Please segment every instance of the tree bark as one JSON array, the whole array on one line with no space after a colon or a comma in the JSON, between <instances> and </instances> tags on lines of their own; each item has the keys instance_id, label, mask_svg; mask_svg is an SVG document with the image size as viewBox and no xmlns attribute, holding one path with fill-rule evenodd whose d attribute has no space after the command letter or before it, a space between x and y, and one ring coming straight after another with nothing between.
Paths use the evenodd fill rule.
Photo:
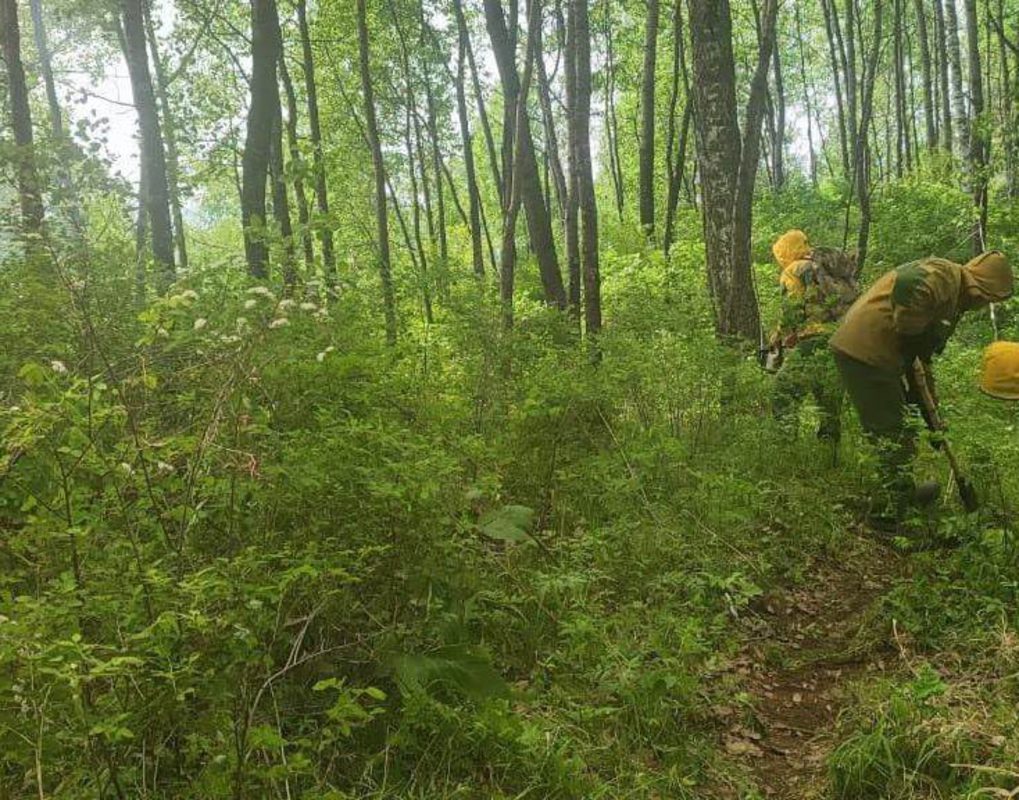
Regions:
<instances>
[{"instance_id":1,"label":"tree bark","mask_svg":"<svg viewBox=\"0 0 1019 800\"><path fill-rule=\"evenodd\" d=\"M379 255L379 267L382 290L387 344L396 344L397 330L395 298L391 274L390 247L386 198L386 174L378 128L370 66L370 55L365 0L356 0L356 4L359 50L359 65L365 115L365 126L371 152L375 182L375 205Z\"/></svg>"},{"instance_id":2,"label":"tree bark","mask_svg":"<svg viewBox=\"0 0 1019 800\"><path fill-rule=\"evenodd\" d=\"M442 163L435 97L430 76L431 71L430 66L426 66L424 72L424 82L426 98L427 124L431 148L432 169L435 177L436 213L436 222L439 250L439 258L444 270L448 260L448 242L446 222L445 194L442 176ZM420 22L421 27L420 38L421 54L427 53L429 49L426 33L427 29L423 3L419 2Z\"/></svg>"},{"instance_id":3,"label":"tree bark","mask_svg":"<svg viewBox=\"0 0 1019 800\"><path fill-rule=\"evenodd\" d=\"M673 15L673 65L666 150L668 178L665 225L663 237L663 251L668 254L674 239L675 219L685 172L686 154L693 107L691 96L686 58L685 35L682 14L683 0L676 0ZM678 140L676 145L676 111L681 84L685 100Z\"/></svg>"},{"instance_id":4,"label":"tree bark","mask_svg":"<svg viewBox=\"0 0 1019 800\"><path fill-rule=\"evenodd\" d=\"M267 240L266 193L275 110L279 103L276 70L280 38L275 0L251 0L252 52L251 91L242 168L242 215L247 263L250 275L257 280L266 280L269 276L269 253Z\"/></svg>"},{"instance_id":5,"label":"tree bark","mask_svg":"<svg viewBox=\"0 0 1019 800\"><path fill-rule=\"evenodd\" d=\"M962 75L962 62L960 46L960 38L957 12L954 0L944 0L946 25L947 51L951 68L952 98L952 105L954 112L954 124L959 153L966 158L970 149L969 134L969 124Z\"/></svg>"},{"instance_id":6,"label":"tree bark","mask_svg":"<svg viewBox=\"0 0 1019 800\"><path fill-rule=\"evenodd\" d=\"M722 338L741 337L755 342L760 336L760 321L751 272L749 239L753 190L758 164L759 146L768 74L775 31L776 2L767 0L763 16L760 48L746 113L745 133L741 142L737 114L731 14L728 0L690 0L689 5L693 55L695 113L704 214L704 223L709 285L716 309L716 330Z\"/></svg>"},{"instance_id":7,"label":"tree bark","mask_svg":"<svg viewBox=\"0 0 1019 800\"><path fill-rule=\"evenodd\" d=\"M83 230L84 224L82 219L79 199L70 174L69 163L75 156L75 151L71 141L64 128L62 113L56 90L52 64L52 58L42 4L42 0L29 0L33 24L34 38L40 62L40 67L46 92L51 134L54 144L59 150L57 174L61 189L67 199L69 216L75 227L79 231Z\"/></svg>"},{"instance_id":8,"label":"tree bark","mask_svg":"<svg viewBox=\"0 0 1019 800\"><path fill-rule=\"evenodd\" d=\"M969 137L970 148L968 156L970 163L970 178L974 204L977 211L977 218L974 224L973 247L974 255L978 255L986 248L986 229L988 205L987 176L986 172L988 149L988 143L983 124L984 106L984 94L979 43L979 33L976 0L965 0L965 7L969 63L969 80L972 111L971 115L972 127Z\"/></svg>"},{"instance_id":9,"label":"tree bark","mask_svg":"<svg viewBox=\"0 0 1019 800\"><path fill-rule=\"evenodd\" d=\"M864 65L862 85L860 121L857 130L856 144L854 148L854 182L857 188L860 208L860 224L857 243L857 258L858 268L862 269L866 259L871 221L869 152L868 135L873 113L873 104L874 90L881 46L883 7L883 0L873 0L874 22L873 39L867 60Z\"/></svg>"},{"instance_id":10,"label":"tree bark","mask_svg":"<svg viewBox=\"0 0 1019 800\"><path fill-rule=\"evenodd\" d=\"M469 223L472 245L472 260L474 272L479 279L483 278L485 272L480 210L481 202L473 150L473 138L471 133L465 87L467 64L467 51L469 47L469 35L459 2L455 2L458 37L458 55L456 85L457 110L462 144L469 203Z\"/></svg>"},{"instance_id":11,"label":"tree bark","mask_svg":"<svg viewBox=\"0 0 1019 800\"><path fill-rule=\"evenodd\" d=\"M807 116L807 127L809 170L812 185L817 189L818 181L817 157L815 147L813 130L814 114L813 104L806 62L801 10L800 4L796 3L794 7L799 58L801 82L803 86L804 105Z\"/></svg>"},{"instance_id":12,"label":"tree bark","mask_svg":"<svg viewBox=\"0 0 1019 800\"><path fill-rule=\"evenodd\" d=\"M289 289L296 285L295 254L289 199L285 177L283 146L283 131L282 110L277 91L270 147L270 179L272 184L273 216L279 230L282 246L282 268L284 283Z\"/></svg>"},{"instance_id":13,"label":"tree bark","mask_svg":"<svg viewBox=\"0 0 1019 800\"><path fill-rule=\"evenodd\" d=\"M923 87L926 148L932 152L937 149L938 145L936 123L936 106L934 96L934 82L926 13L923 0L914 0L915 16L920 48Z\"/></svg>"},{"instance_id":14,"label":"tree bark","mask_svg":"<svg viewBox=\"0 0 1019 800\"><path fill-rule=\"evenodd\" d=\"M336 261L334 251L327 183L324 161L314 60L307 14L306 0L297 0L296 4L301 42L309 127L312 146L316 201L320 218L318 222L323 262L323 271L327 285L331 287L335 284L336 274Z\"/></svg>"},{"instance_id":15,"label":"tree bark","mask_svg":"<svg viewBox=\"0 0 1019 800\"><path fill-rule=\"evenodd\" d=\"M40 183L36 163L31 115L20 48L20 32L16 0L0 0L0 33L8 80L8 92L11 114L11 123L17 148L17 177L22 222L25 234L32 236L42 235L44 214Z\"/></svg>"},{"instance_id":16,"label":"tree bark","mask_svg":"<svg viewBox=\"0 0 1019 800\"><path fill-rule=\"evenodd\" d=\"M478 72L473 49L463 10L462 0L453 0L454 11L461 34L464 39L478 116L486 143L493 180L497 195L502 198L504 194L503 177L500 171L499 159L497 153Z\"/></svg>"},{"instance_id":17,"label":"tree bark","mask_svg":"<svg viewBox=\"0 0 1019 800\"><path fill-rule=\"evenodd\" d=\"M298 135L298 107L296 95L284 54L281 52L278 67L286 98L287 106L286 133L290 160L294 174L294 187L306 274L310 277L314 270L314 252L313 239L310 228L310 214L309 203L304 184L303 171L303 161L300 151Z\"/></svg>"},{"instance_id":18,"label":"tree bark","mask_svg":"<svg viewBox=\"0 0 1019 800\"><path fill-rule=\"evenodd\" d=\"M623 176L619 150L619 128L615 102L615 70L612 23L612 2L604 2L605 16L606 56L606 85L604 94L605 100L606 137L608 142L610 171L612 179L618 219L622 221L625 201Z\"/></svg>"},{"instance_id":19,"label":"tree bark","mask_svg":"<svg viewBox=\"0 0 1019 800\"><path fill-rule=\"evenodd\" d=\"M564 229L567 255L569 303L571 312L578 321L581 313L582 291L581 250L579 220L580 207L578 150L580 130L573 117L578 112L577 81L577 19L571 5L568 9L566 28L566 42L564 72L568 122L568 182L567 201L564 218Z\"/></svg>"},{"instance_id":20,"label":"tree bark","mask_svg":"<svg viewBox=\"0 0 1019 800\"><path fill-rule=\"evenodd\" d=\"M653 241L655 224L654 183L655 139L655 99L658 27L659 19L659 0L648 0L647 4L641 85L641 131L639 145L639 217L641 226L646 236Z\"/></svg>"},{"instance_id":21,"label":"tree bark","mask_svg":"<svg viewBox=\"0 0 1019 800\"><path fill-rule=\"evenodd\" d=\"M952 112L951 110L947 27L944 14L943 0L934 0L935 20L935 38L938 45L939 58L938 63L938 81L940 89L940 104L941 119L940 144L943 151L951 156L954 141Z\"/></svg>"},{"instance_id":22,"label":"tree bark","mask_svg":"<svg viewBox=\"0 0 1019 800\"><path fill-rule=\"evenodd\" d=\"M786 179L784 155L785 151L786 123L786 106L785 89L781 59L781 49L778 45L776 27L776 41L772 47L773 72L775 84L775 134L772 146L772 155L774 167L774 186L777 191L781 191L785 185Z\"/></svg>"},{"instance_id":23,"label":"tree bark","mask_svg":"<svg viewBox=\"0 0 1019 800\"><path fill-rule=\"evenodd\" d=\"M526 106L526 98L521 101L521 87L514 57L513 41L508 30L499 0L484 0L486 22L503 88L504 103L509 107L519 110L515 134L521 137L520 143L514 143L515 153L520 159L518 189L526 215L531 245L537 260L547 302L563 309L568 305L558 262L549 213L544 201ZM536 6L540 0L531 0Z\"/></svg>"},{"instance_id":24,"label":"tree bark","mask_svg":"<svg viewBox=\"0 0 1019 800\"><path fill-rule=\"evenodd\" d=\"M590 144L591 84L590 32L587 0L570 0L570 13L572 18L575 80L574 103L569 116L574 128L573 138L576 142L577 183L581 218L581 253L584 289L584 315L586 332L589 337L597 334L602 326L598 240L598 218Z\"/></svg>"},{"instance_id":25,"label":"tree bark","mask_svg":"<svg viewBox=\"0 0 1019 800\"><path fill-rule=\"evenodd\" d=\"M845 55L841 39L835 32L835 25L837 21L837 9L833 7L832 0L821 0L825 21L830 61L833 75L838 117L839 140L844 179L848 182L852 180L852 169L850 155L848 116L843 82L847 77L845 67Z\"/></svg>"},{"instance_id":26,"label":"tree bark","mask_svg":"<svg viewBox=\"0 0 1019 800\"><path fill-rule=\"evenodd\" d=\"M188 255L185 236L180 188L180 164L177 145L175 117L169 95L169 86L163 61L158 50L158 43L147 0L142 1L146 35L156 78L155 88L162 115L162 129L165 148L167 183L178 266L185 271L188 267Z\"/></svg>"},{"instance_id":27,"label":"tree bark","mask_svg":"<svg viewBox=\"0 0 1019 800\"><path fill-rule=\"evenodd\" d=\"M135 107L138 115L141 140L141 159L146 162L148 173L148 190L144 198L151 234L153 257L159 268L161 289L171 284L175 276L173 241L166 158L158 111L148 61L142 0L122 0L121 7L123 18L123 40Z\"/></svg>"}]
</instances>

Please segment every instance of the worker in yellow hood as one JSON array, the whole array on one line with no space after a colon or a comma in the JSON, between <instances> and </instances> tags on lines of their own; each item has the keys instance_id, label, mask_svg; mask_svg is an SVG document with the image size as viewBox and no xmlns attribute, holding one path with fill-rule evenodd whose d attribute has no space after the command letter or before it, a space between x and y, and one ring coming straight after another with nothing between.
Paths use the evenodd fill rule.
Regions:
<instances>
[{"instance_id":1,"label":"worker in yellow hood","mask_svg":"<svg viewBox=\"0 0 1019 800\"><path fill-rule=\"evenodd\" d=\"M916 485L910 469L915 452L915 438L907 423L907 402L914 402L903 382L913 385L913 363L918 358L928 371L933 356L942 352L963 313L1011 297L1014 286L1013 272L1004 255L996 250L980 255L964 265L933 257L903 265L885 274L853 304L830 341L839 373L867 434L878 444L885 489L875 512L875 521L895 526L912 505L921 505L937 498L937 484Z\"/></svg>"},{"instance_id":2,"label":"worker in yellow hood","mask_svg":"<svg viewBox=\"0 0 1019 800\"><path fill-rule=\"evenodd\" d=\"M980 383L981 390L989 396L999 399L1015 401L1019 400L1019 342L999 341L993 343L986 348L983 355Z\"/></svg>"},{"instance_id":3,"label":"worker in yellow hood","mask_svg":"<svg viewBox=\"0 0 1019 800\"><path fill-rule=\"evenodd\" d=\"M799 428L799 412L805 398L812 394L821 418L817 437L832 444L834 461L841 435L841 409L844 392L827 343L838 322L858 295L855 257L833 248L811 246L805 234L799 230L789 230L773 244L772 251L781 270L780 281L782 288L782 318L771 338L771 348L782 356L772 391L772 409L775 420L792 436Z\"/></svg>"}]
</instances>

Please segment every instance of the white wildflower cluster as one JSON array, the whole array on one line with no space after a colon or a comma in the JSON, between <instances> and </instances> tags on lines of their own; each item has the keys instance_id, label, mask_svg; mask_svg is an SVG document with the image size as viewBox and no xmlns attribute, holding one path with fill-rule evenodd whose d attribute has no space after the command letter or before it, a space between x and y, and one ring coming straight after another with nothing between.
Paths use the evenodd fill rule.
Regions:
<instances>
[{"instance_id":1,"label":"white wildflower cluster","mask_svg":"<svg viewBox=\"0 0 1019 800\"><path fill-rule=\"evenodd\" d=\"M311 302L302 302L299 307L301 311L313 312L318 311L318 307L315 303Z\"/></svg>"},{"instance_id":2,"label":"white wildflower cluster","mask_svg":"<svg viewBox=\"0 0 1019 800\"><path fill-rule=\"evenodd\" d=\"M284 327L289 324L289 319L285 317L279 317L272 320L268 325L269 329L276 329Z\"/></svg>"},{"instance_id":3,"label":"white wildflower cluster","mask_svg":"<svg viewBox=\"0 0 1019 800\"><path fill-rule=\"evenodd\" d=\"M124 474L128 476L134 476L134 469L129 463L125 462L120 462L119 467Z\"/></svg>"},{"instance_id":4,"label":"white wildflower cluster","mask_svg":"<svg viewBox=\"0 0 1019 800\"><path fill-rule=\"evenodd\" d=\"M235 344L241 342L241 337L236 335L224 335L226 334L220 336L220 341L225 344Z\"/></svg>"},{"instance_id":5,"label":"white wildflower cluster","mask_svg":"<svg viewBox=\"0 0 1019 800\"><path fill-rule=\"evenodd\" d=\"M268 287L259 285L259 286L252 287L247 290L248 294L261 296L270 299L274 299L274 295Z\"/></svg>"},{"instance_id":6,"label":"white wildflower cluster","mask_svg":"<svg viewBox=\"0 0 1019 800\"><path fill-rule=\"evenodd\" d=\"M253 299L247 299L243 305L246 310L249 310L255 308L257 304L257 300Z\"/></svg>"},{"instance_id":7,"label":"white wildflower cluster","mask_svg":"<svg viewBox=\"0 0 1019 800\"><path fill-rule=\"evenodd\" d=\"M334 346L330 345L331 346L326 347L324 351L319 352L316 357L316 361L320 363L324 362L327 355L335 350Z\"/></svg>"},{"instance_id":8,"label":"white wildflower cluster","mask_svg":"<svg viewBox=\"0 0 1019 800\"><path fill-rule=\"evenodd\" d=\"M62 361L58 360L53 360L50 362L50 366L53 372L59 375L63 375L68 373L68 368Z\"/></svg>"},{"instance_id":9,"label":"white wildflower cluster","mask_svg":"<svg viewBox=\"0 0 1019 800\"><path fill-rule=\"evenodd\" d=\"M169 475L174 473L175 469L172 465L165 461L160 460L156 464L156 470L158 474L163 475Z\"/></svg>"},{"instance_id":10,"label":"white wildflower cluster","mask_svg":"<svg viewBox=\"0 0 1019 800\"><path fill-rule=\"evenodd\" d=\"M277 303L277 308L280 312L291 308L295 303L294 299L288 298L284 298Z\"/></svg>"},{"instance_id":11,"label":"white wildflower cluster","mask_svg":"<svg viewBox=\"0 0 1019 800\"><path fill-rule=\"evenodd\" d=\"M206 327L209 321L205 318L198 318L194 320L193 327L194 332L200 331Z\"/></svg>"}]
</instances>

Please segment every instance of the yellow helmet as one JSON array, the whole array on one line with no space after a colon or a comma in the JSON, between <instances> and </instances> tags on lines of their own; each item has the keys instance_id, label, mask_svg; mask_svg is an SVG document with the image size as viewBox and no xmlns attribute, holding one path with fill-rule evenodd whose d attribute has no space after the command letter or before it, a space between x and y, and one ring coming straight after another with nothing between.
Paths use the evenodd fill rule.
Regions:
<instances>
[{"instance_id":1,"label":"yellow helmet","mask_svg":"<svg viewBox=\"0 0 1019 800\"><path fill-rule=\"evenodd\" d=\"M783 234L773 245L772 252L782 270L786 269L795 262L804 259L810 254L811 250L806 234L802 230L792 229Z\"/></svg>"},{"instance_id":2,"label":"yellow helmet","mask_svg":"<svg viewBox=\"0 0 1019 800\"><path fill-rule=\"evenodd\" d=\"M993 343L986 348L983 354L980 387L983 392L993 397L1008 400L1019 400L1019 342L998 341Z\"/></svg>"}]
</instances>

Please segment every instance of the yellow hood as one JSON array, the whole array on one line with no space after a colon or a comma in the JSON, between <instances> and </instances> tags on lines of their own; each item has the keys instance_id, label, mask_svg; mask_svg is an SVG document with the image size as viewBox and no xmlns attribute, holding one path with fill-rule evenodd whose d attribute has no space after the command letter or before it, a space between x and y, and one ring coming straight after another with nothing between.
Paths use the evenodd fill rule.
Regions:
<instances>
[{"instance_id":1,"label":"yellow hood","mask_svg":"<svg viewBox=\"0 0 1019 800\"><path fill-rule=\"evenodd\" d=\"M962 275L966 300L970 307L1003 301L1012 296L1014 289L1014 279L1012 270L1005 256L1000 251L988 251L978 256L963 266Z\"/></svg>"},{"instance_id":2,"label":"yellow hood","mask_svg":"<svg viewBox=\"0 0 1019 800\"><path fill-rule=\"evenodd\" d=\"M980 383L981 390L992 397L1009 400L1019 400L1019 343L1000 341L992 344L985 349L983 356Z\"/></svg>"},{"instance_id":3,"label":"yellow hood","mask_svg":"<svg viewBox=\"0 0 1019 800\"><path fill-rule=\"evenodd\" d=\"M781 269L785 270L795 262L805 259L810 254L811 248L804 232L797 229L792 229L783 234L773 245L772 252Z\"/></svg>"}]
</instances>

